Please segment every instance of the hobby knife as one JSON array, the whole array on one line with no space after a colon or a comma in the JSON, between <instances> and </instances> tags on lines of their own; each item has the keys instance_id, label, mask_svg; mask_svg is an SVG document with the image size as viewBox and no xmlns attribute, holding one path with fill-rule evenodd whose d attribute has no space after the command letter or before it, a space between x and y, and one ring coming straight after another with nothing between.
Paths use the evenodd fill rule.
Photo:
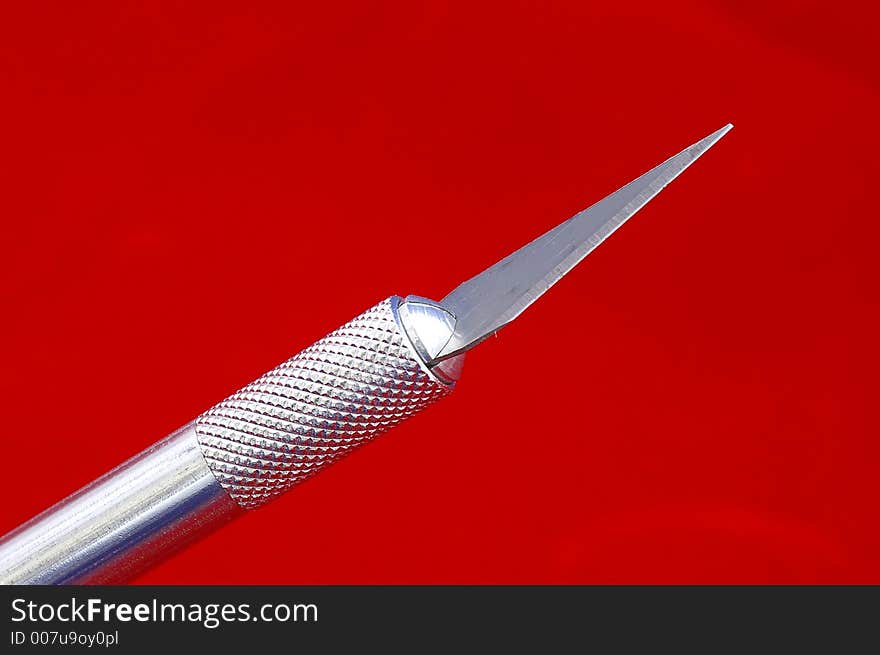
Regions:
<instances>
[{"instance_id":1,"label":"hobby knife","mask_svg":"<svg viewBox=\"0 0 880 655\"><path fill-rule=\"evenodd\" d=\"M466 281L438 301L414 295L388 297L204 412L197 418L0 539L0 582L8 584L110 583L126 580L175 550L243 513L261 506L452 392L461 373L465 353L510 323L733 127L728 124Z\"/></svg>"}]
</instances>

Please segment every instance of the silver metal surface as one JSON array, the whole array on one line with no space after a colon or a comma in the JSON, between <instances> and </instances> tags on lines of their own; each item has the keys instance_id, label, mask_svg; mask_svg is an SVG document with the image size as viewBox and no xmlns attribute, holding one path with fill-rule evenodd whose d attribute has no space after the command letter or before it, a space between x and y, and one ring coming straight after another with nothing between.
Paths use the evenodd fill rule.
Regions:
<instances>
[{"instance_id":1,"label":"silver metal surface","mask_svg":"<svg viewBox=\"0 0 880 655\"><path fill-rule=\"evenodd\" d=\"M191 423L155 444L81 490L58 503L0 539L0 584L61 584L118 582L129 578L190 541L218 527L241 511L218 482L204 460Z\"/></svg>"},{"instance_id":2,"label":"silver metal surface","mask_svg":"<svg viewBox=\"0 0 880 655\"><path fill-rule=\"evenodd\" d=\"M433 360L437 361L465 352L513 320L575 266L733 127L728 124L585 210L579 213L457 287L439 303L457 319L454 334Z\"/></svg>"},{"instance_id":3,"label":"silver metal surface","mask_svg":"<svg viewBox=\"0 0 880 655\"><path fill-rule=\"evenodd\" d=\"M399 306L397 314L399 322L404 333L413 347L418 358L430 372L444 382L453 383L460 378L464 361L464 353L441 361L435 361L435 357L448 342L454 332L456 319L452 314L436 302L422 297L410 295Z\"/></svg>"},{"instance_id":4,"label":"silver metal surface","mask_svg":"<svg viewBox=\"0 0 880 655\"><path fill-rule=\"evenodd\" d=\"M461 372L464 352L516 317L731 128L726 126L459 286L439 303L417 296L389 297L208 410L186 426L0 539L0 583L89 583L122 581L248 508L257 507L450 393Z\"/></svg>"},{"instance_id":5,"label":"silver metal surface","mask_svg":"<svg viewBox=\"0 0 880 655\"><path fill-rule=\"evenodd\" d=\"M451 392L453 381L441 379L427 368L403 330L396 315L401 299L394 296L373 307L208 410L195 421L198 440L211 470L233 499L245 508L254 508L265 503ZM423 319L413 331L421 330L427 340L432 333Z\"/></svg>"}]
</instances>

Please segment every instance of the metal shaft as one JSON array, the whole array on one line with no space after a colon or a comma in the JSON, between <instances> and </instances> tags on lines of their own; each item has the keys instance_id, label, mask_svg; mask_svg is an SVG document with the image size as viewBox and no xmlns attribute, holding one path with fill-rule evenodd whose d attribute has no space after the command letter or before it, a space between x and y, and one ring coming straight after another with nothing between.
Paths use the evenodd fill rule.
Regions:
<instances>
[{"instance_id":1,"label":"metal shaft","mask_svg":"<svg viewBox=\"0 0 880 655\"><path fill-rule=\"evenodd\" d=\"M113 582L129 578L189 542L221 525L243 510L229 497L207 465L196 438L194 424L190 423L19 527L0 539L0 584L73 584Z\"/></svg>"},{"instance_id":2,"label":"metal shaft","mask_svg":"<svg viewBox=\"0 0 880 655\"><path fill-rule=\"evenodd\" d=\"M261 505L449 393L462 360L448 360L431 371L420 352L430 344L448 339L451 329L443 312L417 298L408 304L396 296L383 301L213 407L187 425L0 539L0 584L59 584L120 582L126 580L191 541L215 529L239 513Z\"/></svg>"}]
</instances>

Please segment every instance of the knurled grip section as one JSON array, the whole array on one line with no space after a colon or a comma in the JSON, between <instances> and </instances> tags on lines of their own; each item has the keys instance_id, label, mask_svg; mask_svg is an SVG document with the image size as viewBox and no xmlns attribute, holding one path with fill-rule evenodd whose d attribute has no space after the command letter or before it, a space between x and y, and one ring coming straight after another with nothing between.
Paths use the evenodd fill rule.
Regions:
<instances>
[{"instance_id":1,"label":"knurled grip section","mask_svg":"<svg viewBox=\"0 0 880 655\"><path fill-rule=\"evenodd\" d=\"M236 502L244 508L253 508L265 503L449 393L452 388L435 380L421 366L395 321L396 296L373 307L208 410L196 420L196 435L207 463L219 482Z\"/></svg>"}]
</instances>

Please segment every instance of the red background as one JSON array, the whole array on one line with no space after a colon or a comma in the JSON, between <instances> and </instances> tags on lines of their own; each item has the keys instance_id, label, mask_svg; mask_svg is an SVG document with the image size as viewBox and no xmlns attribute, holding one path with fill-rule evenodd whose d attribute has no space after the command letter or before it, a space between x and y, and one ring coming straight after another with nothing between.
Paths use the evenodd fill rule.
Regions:
<instances>
[{"instance_id":1,"label":"red background","mask_svg":"<svg viewBox=\"0 0 880 655\"><path fill-rule=\"evenodd\" d=\"M876 418L878 303L876 194L880 77L874 4L719 0L702 2L222 3L18 3L4 8L0 28L2 254L2 461L0 531L9 529L147 445L368 306L392 293L441 297L458 282L730 120L737 128L518 321L472 353L456 394L261 510L254 512L138 579L150 583L880 582Z\"/></svg>"}]
</instances>

